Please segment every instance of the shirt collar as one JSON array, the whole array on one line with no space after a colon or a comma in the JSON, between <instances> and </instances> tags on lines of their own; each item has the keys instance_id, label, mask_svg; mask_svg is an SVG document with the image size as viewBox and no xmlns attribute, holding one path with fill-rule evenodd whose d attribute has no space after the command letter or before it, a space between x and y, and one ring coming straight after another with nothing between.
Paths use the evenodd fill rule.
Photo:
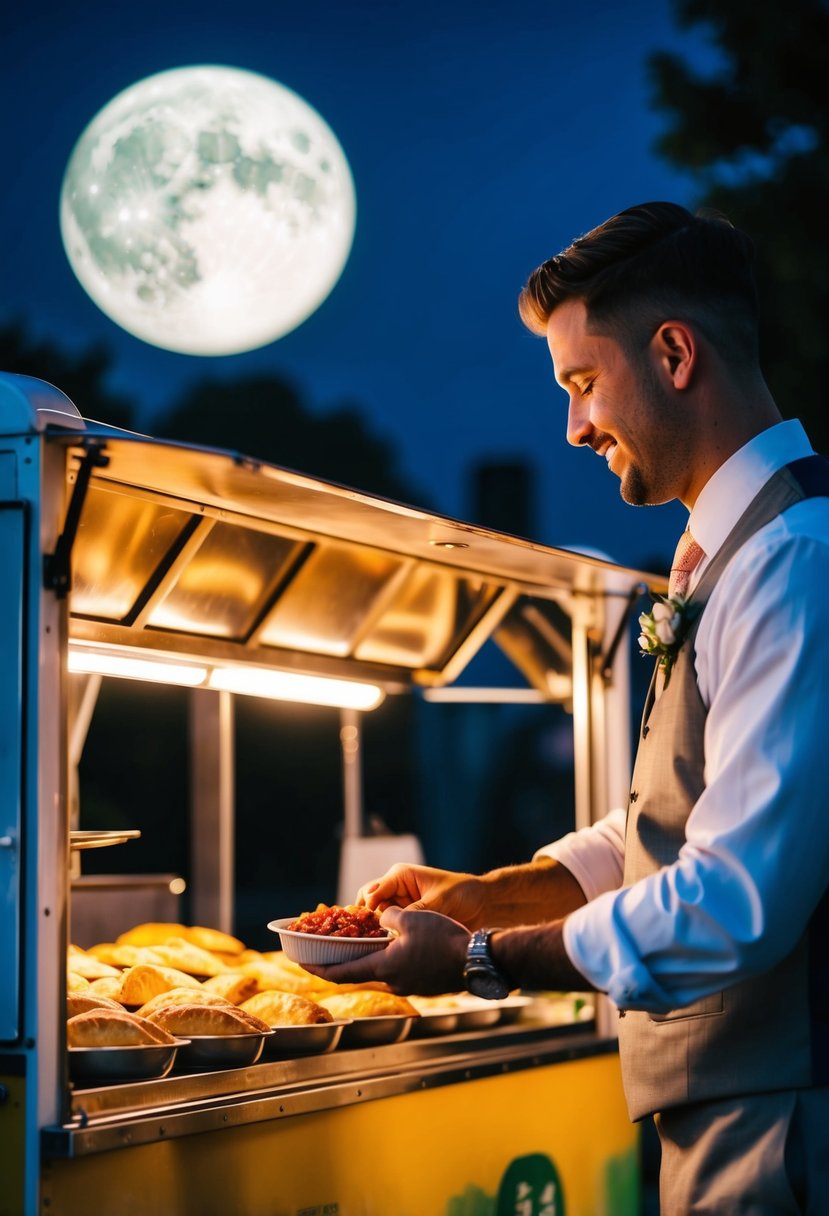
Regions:
<instances>
[{"instance_id":1,"label":"shirt collar","mask_svg":"<svg viewBox=\"0 0 829 1216\"><path fill-rule=\"evenodd\" d=\"M756 436L731 456L710 478L699 494L689 518L688 526L704 551L706 565L717 552L744 511L770 477L783 466L799 458L813 454L808 438L800 422L796 420L788 420L774 425Z\"/></svg>"}]
</instances>

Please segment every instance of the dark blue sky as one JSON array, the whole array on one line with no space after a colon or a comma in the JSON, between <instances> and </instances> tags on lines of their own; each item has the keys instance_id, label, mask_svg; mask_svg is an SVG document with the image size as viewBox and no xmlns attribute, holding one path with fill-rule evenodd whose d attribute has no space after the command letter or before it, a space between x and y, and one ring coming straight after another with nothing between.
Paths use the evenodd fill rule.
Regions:
<instances>
[{"instance_id":1,"label":"dark blue sky","mask_svg":"<svg viewBox=\"0 0 829 1216\"><path fill-rule=\"evenodd\" d=\"M647 199L666 198L693 205L693 184L669 170L651 150L664 119L650 108L644 59L653 49L673 49L699 60L708 54L701 36L678 31L670 0L571 3L515 0L511 3L304 0L300 3L149 1L127 7L97 0L71 5L20 5L4 22L2 100L4 131L0 324L22 317L35 336L51 338L74 350L104 340L116 356L110 385L140 400L145 431L184 385L207 374L229 377L272 371L289 375L320 413L346 400L359 403L374 430L395 443L403 470L446 515L472 517L468 472L475 461L524 459L535 469L537 509L533 537L548 544L598 548L633 566L668 558L685 513L676 506L641 512L623 505L604 461L565 445L565 396L555 387L544 343L523 331L514 306L520 286L533 266L618 209ZM220 63L264 73L294 89L322 114L342 142L355 179L359 217L351 256L337 287L313 317L277 343L245 355L207 359L161 351L122 331L93 305L72 273L61 244L57 213L61 181L72 148L87 123L116 93L150 73L195 63Z\"/></svg>"}]
</instances>

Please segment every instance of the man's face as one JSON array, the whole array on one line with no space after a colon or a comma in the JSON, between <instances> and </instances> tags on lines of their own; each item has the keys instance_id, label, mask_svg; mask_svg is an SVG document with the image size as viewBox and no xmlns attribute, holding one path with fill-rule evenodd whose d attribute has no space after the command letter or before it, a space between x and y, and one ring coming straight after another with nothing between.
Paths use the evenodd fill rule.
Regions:
<instances>
[{"instance_id":1,"label":"man's face","mask_svg":"<svg viewBox=\"0 0 829 1216\"><path fill-rule=\"evenodd\" d=\"M588 312L582 300L568 300L555 309L548 322L547 337L556 379L569 396L567 439L573 446L587 445L606 460L611 471L619 477L621 498L634 505L655 505L683 496L688 475L687 449L683 440L684 424L681 412L660 378L659 366L650 347L634 362L614 338L588 332Z\"/></svg>"}]
</instances>

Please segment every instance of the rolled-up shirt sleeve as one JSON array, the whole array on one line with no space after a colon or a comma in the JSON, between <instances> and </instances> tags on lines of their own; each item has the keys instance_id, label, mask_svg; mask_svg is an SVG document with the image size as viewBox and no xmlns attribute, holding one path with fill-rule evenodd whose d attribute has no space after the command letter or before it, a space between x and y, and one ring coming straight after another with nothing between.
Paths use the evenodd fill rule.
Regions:
<instances>
[{"instance_id":1,"label":"rolled-up shirt sleeve","mask_svg":"<svg viewBox=\"0 0 829 1216\"><path fill-rule=\"evenodd\" d=\"M594 825L566 835L558 840L539 849L534 858L549 857L563 864L574 875L589 902L604 892L614 890L621 885L624 865L624 838L626 813L623 807L612 811Z\"/></svg>"},{"instance_id":2,"label":"rolled-up shirt sleeve","mask_svg":"<svg viewBox=\"0 0 829 1216\"><path fill-rule=\"evenodd\" d=\"M700 623L696 649L697 683L708 710L705 732L705 787L687 822L685 842L675 863L628 887L610 888L608 854L566 837L546 851L572 869L591 901L567 917L563 943L575 967L620 1006L660 1013L680 1007L773 966L795 947L827 885L829 870L829 792L826 727L829 716L829 505L815 498L798 505L753 536L719 579ZM599 857L599 876L591 883L586 874ZM589 830L607 843L607 827Z\"/></svg>"}]
</instances>

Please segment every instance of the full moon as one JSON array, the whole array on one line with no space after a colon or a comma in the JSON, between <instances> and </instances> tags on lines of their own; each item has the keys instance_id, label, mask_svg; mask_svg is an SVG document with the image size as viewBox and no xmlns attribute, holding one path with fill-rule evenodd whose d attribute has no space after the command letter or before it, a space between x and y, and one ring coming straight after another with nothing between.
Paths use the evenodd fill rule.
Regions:
<instances>
[{"instance_id":1,"label":"full moon","mask_svg":"<svg viewBox=\"0 0 829 1216\"><path fill-rule=\"evenodd\" d=\"M169 350L196 355L229 355L266 345L300 325L328 297L347 261L353 238L356 210L354 187L347 159L335 135L317 112L293 91L262 75L224 66L191 66L163 72L132 85L107 104L84 130L70 157L63 181L60 206L61 237L72 269L92 300L117 324L144 341Z\"/></svg>"}]
</instances>

